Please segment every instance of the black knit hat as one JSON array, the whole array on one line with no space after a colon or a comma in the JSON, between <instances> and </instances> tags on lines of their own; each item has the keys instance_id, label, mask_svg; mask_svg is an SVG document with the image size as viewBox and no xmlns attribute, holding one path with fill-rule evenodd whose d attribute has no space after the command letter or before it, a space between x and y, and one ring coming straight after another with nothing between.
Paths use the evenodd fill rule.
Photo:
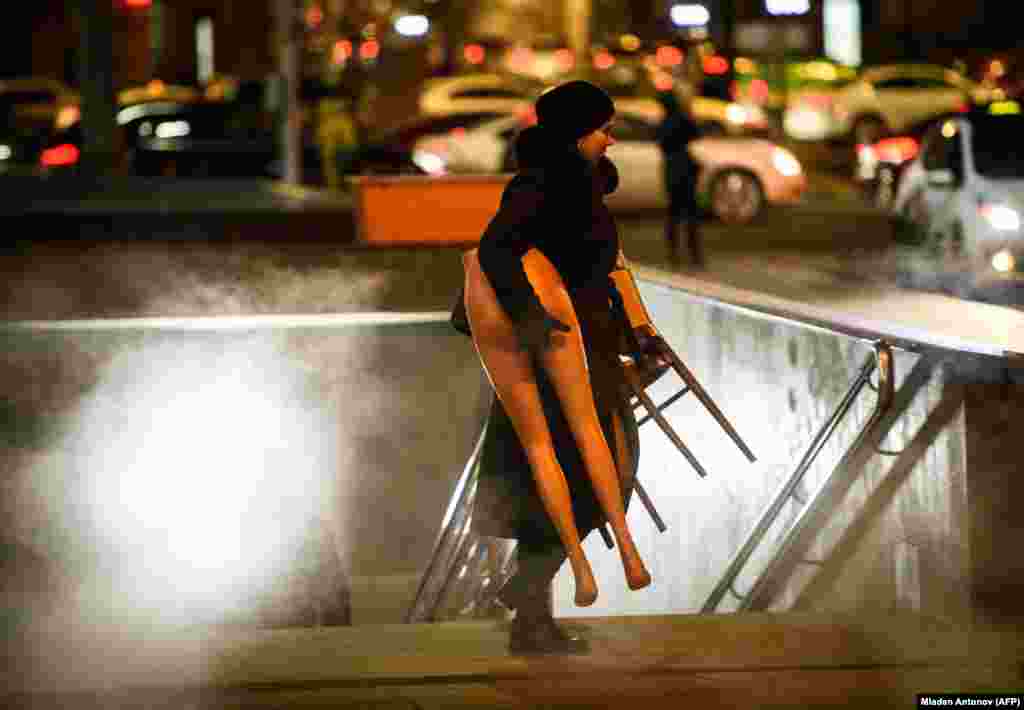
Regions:
<instances>
[{"instance_id":1,"label":"black knit hat","mask_svg":"<svg viewBox=\"0 0 1024 710\"><path fill-rule=\"evenodd\" d=\"M535 106L538 124L551 133L558 141L573 142L598 129L610 120L615 112L613 101L605 91L594 84L581 80L573 80L558 86L541 95L537 100Z\"/></svg>"}]
</instances>

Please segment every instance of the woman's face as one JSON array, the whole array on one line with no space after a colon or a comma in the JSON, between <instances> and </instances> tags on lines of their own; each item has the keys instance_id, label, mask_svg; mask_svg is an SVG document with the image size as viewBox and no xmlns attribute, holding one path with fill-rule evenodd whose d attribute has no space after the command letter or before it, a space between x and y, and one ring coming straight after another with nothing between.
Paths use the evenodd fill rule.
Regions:
<instances>
[{"instance_id":1,"label":"woman's face","mask_svg":"<svg viewBox=\"0 0 1024 710\"><path fill-rule=\"evenodd\" d=\"M580 152L585 158L592 162L596 163L604 154L608 146L612 145L616 142L610 133L613 125L614 117L601 127L580 139L577 144Z\"/></svg>"}]
</instances>

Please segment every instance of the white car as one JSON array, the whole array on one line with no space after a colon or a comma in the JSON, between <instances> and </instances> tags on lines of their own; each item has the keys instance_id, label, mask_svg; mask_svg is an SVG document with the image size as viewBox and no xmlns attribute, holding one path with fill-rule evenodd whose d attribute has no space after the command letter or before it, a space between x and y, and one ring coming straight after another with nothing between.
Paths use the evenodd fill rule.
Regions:
<instances>
[{"instance_id":1,"label":"white car","mask_svg":"<svg viewBox=\"0 0 1024 710\"><path fill-rule=\"evenodd\" d=\"M451 77L430 79L426 81L419 95L418 104L421 113L429 115L443 115L459 113L500 112L504 113L527 110L542 88L542 84L525 79L520 79L506 75L489 73L478 73Z\"/></svg>"},{"instance_id":2,"label":"white car","mask_svg":"<svg viewBox=\"0 0 1024 710\"><path fill-rule=\"evenodd\" d=\"M762 108L752 103L739 103L696 93L692 100L692 110L695 118L706 134L742 135L767 131L771 127L767 115ZM569 73L560 78L559 82L575 79L582 79L593 82L608 91L618 111L638 114L654 122L661 121L664 111L658 100L643 88L640 79L640 69L635 67L630 74L616 75L617 69L625 71L628 67L617 65L604 73Z\"/></svg>"},{"instance_id":3,"label":"white car","mask_svg":"<svg viewBox=\"0 0 1024 710\"><path fill-rule=\"evenodd\" d=\"M418 104L420 112L427 115L445 115L455 113L503 112L520 113L532 111L533 101L548 87L542 82L500 74L481 73L427 80L420 94ZM769 122L763 110L757 106L725 101L711 97L695 96L693 100L694 115L706 132L735 135L768 130ZM657 122L664 113L656 98L634 94L629 86L607 85L617 109L637 113ZM594 79L589 75L567 74L559 79L559 83L575 78Z\"/></svg>"},{"instance_id":4,"label":"white car","mask_svg":"<svg viewBox=\"0 0 1024 710\"><path fill-rule=\"evenodd\" d=\"M799 161L788 151L767 140L751 138L707 137L691 143L691 151L701 166L697 192L716 218L738 224L753 219L766 204L791 204L799 201L806 189L806 179ZM608 156L617 166L620 179L618 189L607 198L607 205L616 211L666 208L668 202L663 183L661 150L654 139L656 124L640 113L619 111L613 132L617 142L608 149ZM497 173L509 170L508 153L511 142L525 123L522 117L508 116L485 123L459 134L425 138L414 145L413 160L430 174L458 173Z\"/></svg>"},{"instance_id":5,"label":"white car","mask_svg":"<svg viewBox=\"0 0 1024 710\"><path fill-rule=\"evenodd\" d=\"M932 117L966 110L971 103L988 100L989 91L954 70L931 64L892 64L865 69L857 79L833 91L813 90L798 92L792 96L784 113L783 128L787 135L798 140L848 139L857 144L872 143L890 133L900 133L910 126Z\"/></svg>"},{"instance_id":6,"label":"white car","mask_svg":"<svg viewBox=\"0 0 1024 710\"><path fill-rule=\"evenodd\" d=\"M923 139L920 152L904 171L892 209L915 228L928 245L950 262L975 273L1024 271L1024 141L1024 111L1017 101L999 101L936 125Z\"/></svg>"}]
</instances>

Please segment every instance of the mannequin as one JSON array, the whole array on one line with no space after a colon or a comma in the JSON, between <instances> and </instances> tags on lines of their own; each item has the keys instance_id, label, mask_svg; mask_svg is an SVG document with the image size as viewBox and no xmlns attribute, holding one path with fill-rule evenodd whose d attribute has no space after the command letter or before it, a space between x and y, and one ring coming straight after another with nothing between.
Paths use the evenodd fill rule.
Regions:
<instances>
[{"instance_id":1,"label":"mannequin","mask_svg":"<svg viewBox=\"0 0 1024 710\"><path fill-rule=\"evenodd\" d=\"M652 582L626 524L618 473L595 409L579 326L569 293L551 262L538 249L530 249L522 258L524 270L544 309L557 321L568 326L568 332L552 332L549 345L534 352L534 360L521 347L514 324L503 309L478 260L476 249L464 254L466 310L477 352L499 399L509 415L525 451L544 507L555 527L566 552L574 576L576 605L589 606L596 601L598 592L592 569L583 551L573 515L569 492L551 440L534 378L533 366L542 367L554 386L580 452L596 496L615 536L629 588L635 590L648 586Z\"/></svg>"}]
</instances>

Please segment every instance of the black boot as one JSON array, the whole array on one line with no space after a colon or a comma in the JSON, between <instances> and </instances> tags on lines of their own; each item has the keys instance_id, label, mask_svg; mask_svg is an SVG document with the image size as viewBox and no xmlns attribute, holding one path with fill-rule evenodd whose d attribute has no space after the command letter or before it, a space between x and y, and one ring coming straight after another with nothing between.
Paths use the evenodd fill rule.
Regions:
<instances>
[{"instance_id":1,"label":"black boot","mask_svg":"<svg viewBox=\"0 0 1024 710\"><path fill-rule=\"evenodd\" d=\"M514 654L560 654L583 653L590 649L586 640L559 627L553 617L551 586L554 577L565 558L564 550L560 546L534 549L520 544L517 554L517 572L499 592L498 597L505 606L515 610L515 617L511 624L509 642L510 652Z\"/></svg>"},{"instance_id":2,"label":"black boot","mask_svg":"<svg viewBox=\"0 0 1024 710\"><path fill-rule=\"evenodd\" d=\"M567 631L556 624L551 611L550 589L546 589L546 601L532 600L526 604L521 604L511 625L509 640L509 651L514 654L576 654L589 652L589 644L585 638Z\"/></svg>"}]
</instances>

